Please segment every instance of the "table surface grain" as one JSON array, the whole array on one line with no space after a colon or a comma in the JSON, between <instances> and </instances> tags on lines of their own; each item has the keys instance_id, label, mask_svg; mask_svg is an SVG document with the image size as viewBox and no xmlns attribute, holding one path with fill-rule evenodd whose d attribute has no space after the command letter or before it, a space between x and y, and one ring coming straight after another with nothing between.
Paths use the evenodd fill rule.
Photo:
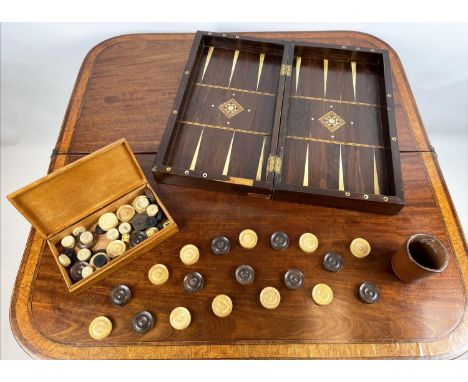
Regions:
<instances>
[{"instance_id":1,"label":"table surface grain","mask_svg":"<svg viewBox=\"0 0 468 382\"><path fill-rule=\"evenodd\" d=\"M11 301L10 318L13 333L22 347L32 356L40 358L110 358L114 359L167 358L456 358L468 351L468 325L466 293L468 282L467 245L455 211L426 134L399 58L389 45L373 36L356 32L310 32L244 33L254 36L389 49L392 68L396 115L406 206L398 215L390 216L268 200L159 184L156 190L180 227L180 233L84 293L71 297L43 238L32 228L24 253ZM138 34L121 36L102 42L90 51L83 63L71 97L49 170L54 170L122 137L128 140L152 185L151 166L164 130L193 39L193 34ZM448 247L450 259L446 272L417 284L404 284L393 275L389 261L393 252L402 245L407 237L417 231L437 235ZM88 323L97 315L107 315L115 326L110 337L98 342L88 336ZM186 306L192 312L192 325L184 331L174 331L169 324L169 314L176 306ZM364 304L357 298L357 288L362 281L374 281L381 289L381 300L375 305ZM118 308L108 304L110 289L120 283L128 284L135 296L127 306ZM149 310L155 317L155 328L143 335L132 333L131 318L141 310ZM233 313L227 318L216 318L211 311L211 299L221 293L231 295L234 305ZM260 290L269 285L277 287L283 296L279 308L269 311L261 307L258 297ZM332 304L322 307L315 305L310 296L312 287L320 281L329 284L335 293ZM182 280L185 274L195 269L205 275L206 287L191 296L182 289ZM172 274L166 285L156 287L147 280L147 271L154 263L165 263ZM305 276L305 288L296 291L286 290L281 278L288 268L300 268ZM229 255L217 258L210 253L210 239L220 234L230 237L234 247ZM344 269L336 274L326 272L321 265L323 254L329 251L338 251L344 256ZM196 244L201 250L201 260L194 266L184 266L178 258L179 249L186 243ZM354 237L365 237L372 244L373 252L365 259L354 258L347 247ZM245 262L256 268L256 281L248 286L240 286L234 279L234 269ZM269 235L278 229L289 233L292 244L287 250L278 253L269 248ZM321 242L315 254L305 254L298 249L298 238L304 232L314 232ZM237 242L238 233L245 228L253 228L260 236L255 250L244 250Z\"/></svg>"}]
</instances>

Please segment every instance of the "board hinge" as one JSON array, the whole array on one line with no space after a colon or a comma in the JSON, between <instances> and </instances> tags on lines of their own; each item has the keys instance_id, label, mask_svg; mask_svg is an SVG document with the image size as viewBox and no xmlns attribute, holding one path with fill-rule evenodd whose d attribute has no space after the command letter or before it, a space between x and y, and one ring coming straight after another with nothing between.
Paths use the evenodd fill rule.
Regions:
<instances>
[{"instance_id":1,"label":"board hinge","mask_svg":"<svg viewBox=\"0 0 468 382\"><path fill-rule=\"evenodd\" d=\"M292 71L292 67L291 65L283 64L281 66L280 75L289 76L291 76Z\"/></svg>"},{"instance_id":2,"label":"board hinge","mask_svg":"<svg viewBox=\"0 0 468 382\"><path fill-rule=\"evenodd\" d=\"M268 172L273 172L279 174L281 173L282 162L282 158L280 157L274 156L270 156L268 162Z\"/></svg>"}]
</instances>

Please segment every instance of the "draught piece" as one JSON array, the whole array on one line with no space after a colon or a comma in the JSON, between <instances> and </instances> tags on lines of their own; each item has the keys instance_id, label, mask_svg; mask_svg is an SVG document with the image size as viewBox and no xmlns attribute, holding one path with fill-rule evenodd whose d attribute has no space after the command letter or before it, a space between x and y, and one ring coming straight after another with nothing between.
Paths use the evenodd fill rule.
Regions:
<instances>
[{"instance_id":1,"label":"draught piece","mask_svg":"<svg viewBox=\"0 0 468 382\"><path fill-rule=\"evenodd\" d=\"M130 234L129 243L131 248L136 246L141 243L148 238L147 234L143 231L132 231Z\"/></svg>"},{"instance_id":2,"label":"draught piece","mask_svg":"<svg viewBox=\"0 0 468 382\"><path fill-rule=\"evenodd\" d=\"M195 245L191 244L188 244L181 248L180 253L180 258L182 262L186 265L192 265L198 262L199 258L200 255L199 250Z\"/></svg>"},{"instance_id":3,"label":"draught piece","mask_svg":"<svg viewBox=\"0 0 468 382\"><path fill-rule=\"evenodd\" d=\"M117 216L120 221L124 222L128 222L134 217L135 213L135 209L130 205L124 205L120 207L119 207L116 213Z\"/></svg>"},{"instance_id":4,"label":"draught piece","mask_svg":"<svg viewBox=\"0 0 468 382\"><path fill-rule=\"evenodd\" d=\"M276 288L272 287L266 287L261 291L260 296L260 302L263 307L267 309L276 309L279 305L281 300L281 296L279 291Z\"/></svg>"},{"instance_id":5,"label":"draught piece","mask_svg":"<svg viewBox=\"0 0 468 382\"><path fill-rule=\"evenodd\" d=\"M167 267L163 264L154 264L150 269L148 273L148 277L151 282L155 285L161 285L165 283L168 280L169 276L169 272Z\"/></svg>"},{"instance_id":6,"label":"draught piece","mask_svg":"<svg viewBox=\"0 0 468 382\"><path fill-rule=\"evenodd\" d=\"M237 281L238 282L243 285L247 285L253 283L253 282L255 278L255 273L253 268L249 265L245 264L246 265L241 265L237 267L235 273L235 277Z\"/></svg>"},{"instance_id":7,"label":"draught piece","mask_svg":"<svg viewBox=\"0 0 468 382\"><path fill-rule=\"evenodd\" d=\"M256 232L250 229L244 229L239 235L239 242L243 248L250 249L254 248L257 244L258 238Z\"/></svg>"},{"instance_id":8,"label":"draught piece","mask_svg":"<svg viewBox=\"0 0 468 382\"><path fill-rule=\"evenodd\" d=\"M227 237L223 236L219 236L215 238L214 238L211 245L212 251L215 255L223 255L229 253L231 246L230 241Z\"/></svg>"},{"instance_id":9,"label":"draught piece","mask_svg":"<svg viewBox=\"0 0 468 382\"><path fill-rule=\"evenodd\" d=\"M131 221L131 225L135 231L142 231L148 228L147 223L147 218L149 217L146 212L135 214Z\"/></svg>"},{"instance_id":10,"label":"draught piece","mask_svg":"<svg viewBox=\"0 0 468 382\"><path fill-rule=\"evenodd\" d=\"M311 233L305 233L303 234L302 234L299 240L299 245L302 251L309 253L315 252L318 247L319 242L317 236Z\"/></svg>"},{"instance_id":11,"label":"draught piece","mask_svg":"<svg viewBox=\"0 0 468 382\"><path fill-rule=\"evenodd\" d=\"M299 289L303 287L304 283L304 276L302 272L300 270L296 269L291 269L286 272L284 277L285 285L290 289Z\"/></svg>"},{"instance_id":12,"label":"draught piece","mask_svg":"<svg viewBox=\"0 0 468 382\"><path fill-rule=\"evenodd\" d=\"M378 287L374 284L370 282L363 282L360 286L358 291L360 299L364 302L370 304L372 304L378 301L380 297L380 292Z\"/></svg>"},{"instance_id":13,"label":"draught piece","mask_svg":"<svg viewBox=\"0 0 468 382\"><path fill-rule=\"evenodd\" d=\"M84 249L80 249L77 253L77 256L78 260L83 261L88 261L91 257L92 253L90 249L86 248L82 248Z\"/></svg>"},{"instance_id":14,"label":"draught piece","mask_svg":"<svg viewBox=\"0 0 468 382\"><path fill-rule=\"evenodd\" d=\"M126 245L123 241L119 240L114 240L109 243L106 250L107 254L112 258L118 257L124 253L126 249Z\"/></svg>"},{"instance_id":15,"label":"draught piece","mask_svg":"<svg viewBox=\"0 0 468 382\"><path fill-rule=\"evenodd\" d=\"M118 224L119 221L117 217L114 213L109 212L104 214L99 218L98 223L99 226L102 230L107 231L112 228L115 228Z\"/></svg>"},{"instance_id":16,"label":"draught piece","mask_svg":"<svg viewBox=\"0 0 468 382\"><path fill-rule=\"evenodd\" d=\"M288 248L289 246L289 238L287 234L283 232L279 231L272 234L270 240L272 248L278 250L283 250Z\"/></svg>"},{"instance_id":17,"label":"draught piece","mask_svg":"<svg viewBox=\"0 0 468 382\"><path fill-rule=\"evenodd\" d=\"M110 295L110 303L117 306L122 306L126 305L129 301L131 297L131 292L128 286L124 285L119 285L115 287L114 287Z\"/></svg>"},{"instance_id":18,"label":"draught piece","mask_svg":"<svg viewBox=\"0 0 468 382\"><path fill-rule=\"evenodd\" d=\"M112 228L106 232L106 235L107 239L112 240L118 240L120 236L120 233L118 229L116 228Z\"/></svg>"},{"instance_id":19,"label":"draught piece","mask_svg":"<svg viewBox=\"0 0 468 382\"><path fill-rule=\"evenodd\" d=\"M204 279L200 272L191 272L184 277L183 284L184 288L187 292L192 293L196 292L202 289L204 285Z\"/></svg>"},{"instance_id":20,"label":"draught piece","mask_svg":"<svg viewBox=\"0 0 468 382\"><path fill-rule=\"evenodd\" d=\"M350 250L353 255L358 258L363 258L369 255L371 251L371 247L368 241L362 238L356 238L351 242L350 246Z\"/></svg>"},{"instance_id":21,"label":"draught piece","mask_svg":"<svg viewBox=\"0 0 468 382\"><path fill-rule=\"evenodd\" d=\"M312 290L312 298L317 305L327 305L331 303L333 299L333 292L331 288L326 284L321 283L315 285Z\"/></svg>"},{"instance_id":22,"label":"draught piece","mask_svg":"<svg viewBox=\"0 0 468 382\"><path fill-rule=\"evenodd\" d=\"M96 268L101 268L105 266L109 261L109 259L108 255L104 252L99 252L92 256L90 261L90 265Z\"/></svg>"},{"instance_id":23,"label":"draught piece","mask_svg":"<svg viewBox=\"0 0 468 382\"><path fill-rule=\"evenodd\" d=\"M79 235L79 237L77 245L80 248L91 248L93 245L95 241L95 236L93 233L89 231L85 231Z\"/></svg>"},{"instance_id":24,"label":"draught piece","mask_svg":"<svg viewBox=\"0 0 468 382\"><path fill-rule=\"evenodd\" d=\"M183 307L177 307L171 312L170 317L170 323L173 328L177 330L183 330L185 329L190 325L191 321L191 316L190 312L187 308Z\"/></svg>"},{"instance_id":25,"label":"draught piece","mask_svg":"<svg viewBox=\"0 0 468 382\"><path fill-rule=\"evenodd\" d=\"M83 280L84 279L91 276L94 272L95 271L94 267L93 267L89 265L89 266L84 267L81 272L82 276Z\"/></svg>"},{"instance_id":26,"label":"draught piece","mask_svg":"<svg viewBox=\"0 0 468 382\"><path fill-rule=\"evenodd\" d=\"M138 196L133 200L132 205L136 212L141 213L146 212L147 207L151 204L150 203L148 199L145 195L142 195Z\"/></svg>"},{"instance_id":27,"label":"draught piece","mask_svg":"<svg viewBox=\"0 0 468 382\"><path fill-rule=\"evenodd\" d=\"M80 261L73 264L70 269L70 276L72 280L76 282L81 280L83 278L82 273L83 268L87 267L89 265L88 263L83 261Z\"/></svg>"},{"instance_id":28,"label":"draught piece","mask_svg":"<svg viewBox=\"0 0 468 382\"><path fill-rule=\"evenodd\" d=\"M322 264L323 264L324 269L329 271L332 272L338 272L342 269L343 265L343 261L342 256L335 252L329 252L324 255L324 256Z\"/></svg>"},{"instance_id":29,"label":"draught piece","mask_svg":"<svg viewBox=\"0 0 468 382\"><path fill-rule=\"evenodd\" d=\"M100 340L105 338L109 336L112 330L112 323L107 317L103 316L99 316L92 320L92 321L89 326L89 334L93 339Z\"/></svg>"},{"instance_id":30,"label":"draught piece","mask_svg":"<svg viewBox=\"0 0 468 382\"><path fill-rule=\"evenodd\" d=\"M127 234L131 232L132 230L132 229L131 225L127 222L124 222L120 224L118 230L120 234Z\"/></svg>"},{"instance_id":31,"label":"draught piece","mask_svg":"<svg viewBox=\"0 0 468 382\"><path fill-rule=\"evenodd\" d=\"M75 244L75 239L73 236L69 235L67 236L65 236L61 241L61 243L62 247L67 248L74 248Z\"/></svg>"},{"instance_id":32,"label":"draught piece","mask_svg":"<svg viewBox=\"0 0 468 382\"><path fill-rule=\"evenodd\" d=\"M153 317L150 312L145 311L141 311L143 312L140 312L133 318L132 325L134 332L142 334L147 332L152 329L154 325L154 321Z\"/></svg>"},{"instance_id":33,"label":"draught piece","mask_svg":"<svg viewBox=\"0 0 468 382\"><path fill-rule=\"evenodd\" d=\"M71 260L68 256L64 254L60 254L58 258L61 265L65 267L67 267L71 264Z\"/></svg>"},{"instance_id":34,"label":"draught piece","mask_svg":"<svg viewBox=\"0 0 468 382\"><path fill-rule=\"evenodd\" d=\"M231 299L228 295L220 294L215 297L212 302L212 308L213 312L216 316L221 317L221 318L226 317L231 314L233 308L233 304Z\"/></svg>"},{"instance_id":35,"label":"draught piece","mask_svg":"<svg viewBox=\"0 0 468 382\"><path fill-rule=\"evenodd\" d=\"M77 226L79 227L74 228L72 232L72 235L75 237L79 237L81 233L85 232L86 231L86 227L82 226Z\"/></svg>"}]
</instances>

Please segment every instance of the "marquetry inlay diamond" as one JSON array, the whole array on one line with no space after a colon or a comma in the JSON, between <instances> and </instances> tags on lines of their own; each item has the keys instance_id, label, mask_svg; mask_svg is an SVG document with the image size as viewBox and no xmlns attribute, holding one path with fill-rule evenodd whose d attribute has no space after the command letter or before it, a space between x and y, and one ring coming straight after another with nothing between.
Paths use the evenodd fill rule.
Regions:
<instances>
[{"instance_id":1,"label":"marquetry inlay diamond","mask_svg":"<svg viewBox=\"0 0 468 382\"><path fill-rule=\"evenodd\" d=\"M244 109L235 99L232 98L218 106L219 110L228 118L231 118L242 112Z\"/></svg>"},{"instance_id":2,"label":"marquetry inlay diamond","mask_svg":"<svg viewBox=\"0 0 468 382\"><path fill-rule=\"evenodd\" d=\"M331 132L335 131L341 127L346 123L338 114L333 111L329 111L328 113L319 118L320 123L325 127Z\"/></svg>"}]
</instances>

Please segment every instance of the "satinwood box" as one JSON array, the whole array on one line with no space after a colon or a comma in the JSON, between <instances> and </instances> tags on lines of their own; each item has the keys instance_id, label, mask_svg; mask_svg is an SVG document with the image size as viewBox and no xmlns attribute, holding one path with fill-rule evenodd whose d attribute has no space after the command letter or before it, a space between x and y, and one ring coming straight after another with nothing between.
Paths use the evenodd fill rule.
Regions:
<instances>
[{"instance_id":1,"label":"satinwood box","mask_svg":"<svg viewBox=\"0 0 468 382\"><path fill-rule=\"evenodd\" d=\"M10 201L45 239L53 255L69 291L73 293L83 291L124 266L141 255L178 232L177 225L150 185L129 146L126 140L122 139L57 170L8 196ZM151 190L159 207L163 210L167 220L165 227L139 244L127 250L121 255L95 271L92 275L77 282L73 283L67 270L58 260L61 238L71 234L74 228L80 226L91 227L105 212L115 212L121 205L130 204L136 196L143 194L145 189Z\"/></svg>"}]
</instances>

